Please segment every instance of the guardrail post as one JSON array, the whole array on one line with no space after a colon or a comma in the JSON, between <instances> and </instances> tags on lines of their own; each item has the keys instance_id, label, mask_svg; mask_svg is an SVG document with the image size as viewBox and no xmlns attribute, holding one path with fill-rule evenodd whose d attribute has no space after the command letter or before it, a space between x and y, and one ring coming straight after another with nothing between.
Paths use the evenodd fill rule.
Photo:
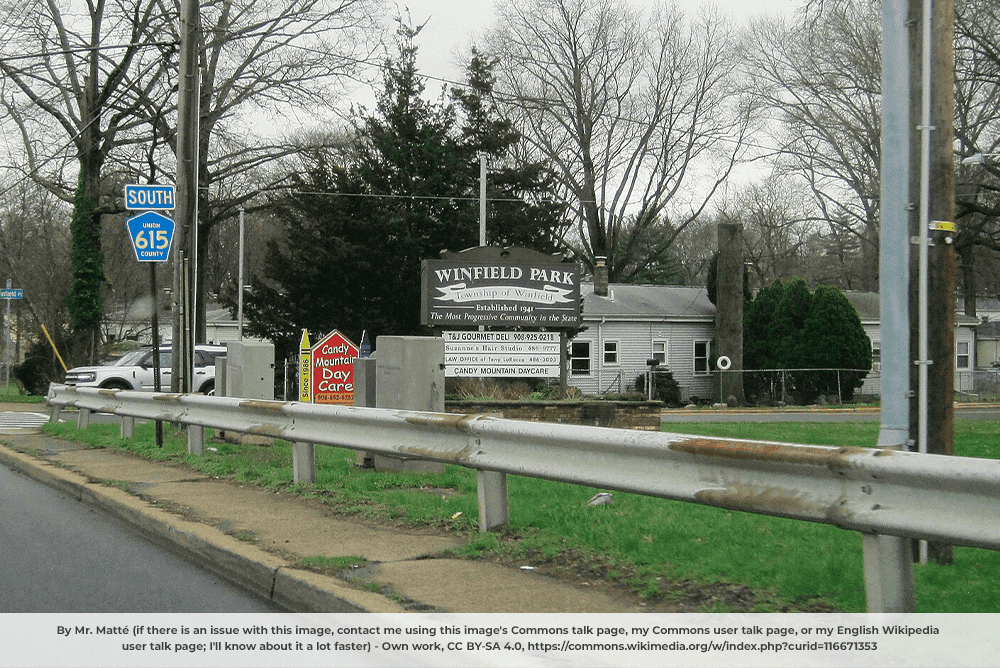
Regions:
<instances>
[{"instance_id":1,"label":"guardrail post","mask_svg":"<svg viewBox=\"0 0 1000 668\"><path fill-rule=\"evenodd\" d=\"M135 418L128 416L120 416L120 438L125 439L130 439L134 437Z\"/></svg>"},{"instance_id":2,"label":"guardrail post","mask_svg":"<svg viewBox=\"0 0 1000 668\"><path fill-rule=\"evenodd\" d=\"M188 425L187 429L188 445L188 454L200 455L204 455L205 443L205 427L198 425Z\"/></svg>"},{"instance_id":3,"label":"guardrail post","mask_svg":"<svg viewBox=\"0 0 1000 668\"><path fill-rule=\"evenodd\" d=\"M88 409L82 408L78 410L77 421L77 428L82 430L88 428L90 423L90 417L91 411Z\"/></svg>"},{"instance_id":4,"label":"guardrail post","mask_svg":"<svg viewBox=\"0 0 1000 668\"><path fill-rule=\"evenodd\" d=\"M374 408L377 404L376 393L377 351L372 356L355 360L353 369L354 373L354 406ZM374 468L375 453L371 451L360 450L356 452L356 466L367 469Z\"/></svg>"},{"instance_id":5,"label":"guardrail post","mask_svg":"<svg viewBox=\"0 0 1000 668\"><path fill-rule=\"evenodd\" d=\"M506 474L498 472L479 470L477 474L480 531L486 532L503 525L509 524L509 509L507 479Z\"/></svg>"},{"instance_id":6,"label":"guardrail post","mask_svg":"<svg viewBox=\"0 0 1000 668\"><path fill-rule=\"evenodd\" d=\"M293 472L293 479L295 483L306 483L311 484L316 482L315 453L315 445L311 443L295 442L292 446Z\"/></svg>"},{"instance_id":7,"label":"guardrail post","mask_svg":"<svg viewBox=\"0 0 1000 668\"><path fill-rule=\"evenodd\" d=\"M54 404L51 407L49 423L59 423L61 416L62 406Z\"/></svg>"},{"instance_id":8,"label":"guardrail post","mask_svg":"<svg viewBox=\"0 0 1000 668\"><path fill-rule=\"evenodd\" d=\"M867 613L912 613L915 609L911 540L894 536L870 534L862 534L867 606Z\"/></svg>"}]
</instances>

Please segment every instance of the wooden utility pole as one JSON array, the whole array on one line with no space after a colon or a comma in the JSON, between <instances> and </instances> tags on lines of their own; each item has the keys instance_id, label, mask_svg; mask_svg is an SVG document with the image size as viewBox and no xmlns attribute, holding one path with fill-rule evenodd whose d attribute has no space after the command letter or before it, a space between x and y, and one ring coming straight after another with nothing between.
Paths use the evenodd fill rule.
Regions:
<instances>
[{"instance_id":1,"label":"wooden utility pole","mask_svg":"<svg viewBox=\"0 0 1000 668\"><path fill-rule=\"evenodd\" d=\"M198 159L200 70L199 72L200 16L198 0L180 0L180 49L176 155L177 161L176 187L177 191L173 295L172 369L171 392L185 392L191 389L191 374L193 354L192 333L185 323L190 321L194 301L190 295L191 277L184 274L188 271L188 263L181 261L181 257L196 258L194 251L197 237L198 201Z\"/></svg>"},{"instance_id":2,"label":"wooden utility pole","mask_svg":"<svg viewBox=\"0 0 1000 668\"><path fill-rule=\"evenodd\" d=\"M910 260L911 382L910 437L920 452L950 455L954 453L955 302L956 277L955 255L947 225L955 221L953 144L954 130L954 60L953 51L954 9L953 0L910 0L910 25L911 119L914 123L911 145L910 198L912 205L910 220L911 249ZM951 546L930 543L927 556L939 563L952 563ZM921 291L921 237L927 238L926 259L923 264L927 274L927 287ZM925 301L927 340L922 342L920 309ZM926 4L932 5L930 25L924 23ZM926 368L925 389L921 390L921 366ZM926 416L921 426L922 400L926 399Z\"/></svg>"}]
</instances>

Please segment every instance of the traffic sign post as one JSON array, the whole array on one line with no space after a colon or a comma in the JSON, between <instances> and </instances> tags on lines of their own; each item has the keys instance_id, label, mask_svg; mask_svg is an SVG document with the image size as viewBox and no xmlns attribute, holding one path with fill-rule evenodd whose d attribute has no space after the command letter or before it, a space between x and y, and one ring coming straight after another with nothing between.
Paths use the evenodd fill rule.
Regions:
<instances>
[{"instance_id":1,"label":"traffic sign post","mask_svg":"<svg viewBox=\"0 0 1000 668\"><path fill-rule=\"evenodd\" d=\"M125 189L125 207L129 210L144 210L145 212L126 221L132 245L138 262L161 263L167 261L174 234L175 224L171 218L155 212L155 210L174 210L176 200L175 188L171 185L141 184L126 184ZM160 392L159 332L156 278L156 267L150 263L150 291L154 301L151 317L151 323L154 365L154 390ZM162 422L156 421L156 442L158 447L163 447ZM188 372L182 367L179 375L182 389Z\"/></svg>"},{"instance_id":2,"label":"traffic sign post","mask_svg":"<svg viewBox=\"0 0 1000 668\"><path fill-rule=\"evenodd\" d=\"M0 299L6 299L6 317L4 323L5 336L4 340L3 363L3 386L10 384L10 379L12 362L10 353L11 343L11 299L23 299L23 289L11 289L11 279L7 279L6 289L0 290Z\"/></svg>"},{"instance_id":3,"label":"traffic sign post","mask_svg":"<svg viewBox=\"0 0 1000 668\"><path fill-rule=\"evenodd\" d=\"M149 211L127 220L127 226L132 244L137 260L141 262L165 262L168 258L175 227L174 221L168 217L153 211Z\"/></svg>"}]
</instances>

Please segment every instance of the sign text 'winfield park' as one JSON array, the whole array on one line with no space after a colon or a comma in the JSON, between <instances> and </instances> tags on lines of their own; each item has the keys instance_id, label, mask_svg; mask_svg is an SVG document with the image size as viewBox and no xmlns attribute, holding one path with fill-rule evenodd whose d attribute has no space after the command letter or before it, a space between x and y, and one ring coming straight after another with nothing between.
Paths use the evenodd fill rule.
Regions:
<instances>
[{"instance_id":1,"label":"sign text 'winfield park'","mask_svg":"<svg viewBox=\"0 0 1000 668\"><path fill-rule=\"evenodd\" d=\"M446 253L441 260L426 260L422 266L422 298L421 323L425 325L456 327L466 326L539 327L558 329L576 329L580 323L580 269L578 264L560 262L551 257L531 250L484 247L456 253Z\"/></svg>"}]
</instances>

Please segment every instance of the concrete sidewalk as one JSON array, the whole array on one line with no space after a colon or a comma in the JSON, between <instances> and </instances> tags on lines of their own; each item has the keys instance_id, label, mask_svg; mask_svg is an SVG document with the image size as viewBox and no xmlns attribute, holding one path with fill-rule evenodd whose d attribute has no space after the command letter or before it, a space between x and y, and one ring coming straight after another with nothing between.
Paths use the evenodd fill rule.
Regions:
<instances>
[{"instance_id":1,"label":"concrete sidewalk","mask_svg":"<svg viewBox=\"0 0 1000 668\"><path fill-rule=\"evenodd\" d=\"M92 449L29 431L0 435L0 463L133 525L151 540L294 612L447 612L452 613L615 612L652 612L635 598L617 590L566 582L513 566L446 557L445 552L464 543L460 535L375 525L363 519L336 517L318 502L211 477L182 465L146 461L124 452ZM323 575L292 567L301 557L364 557L369 565L332 575Z\"/></svg>"}]
</instances>

